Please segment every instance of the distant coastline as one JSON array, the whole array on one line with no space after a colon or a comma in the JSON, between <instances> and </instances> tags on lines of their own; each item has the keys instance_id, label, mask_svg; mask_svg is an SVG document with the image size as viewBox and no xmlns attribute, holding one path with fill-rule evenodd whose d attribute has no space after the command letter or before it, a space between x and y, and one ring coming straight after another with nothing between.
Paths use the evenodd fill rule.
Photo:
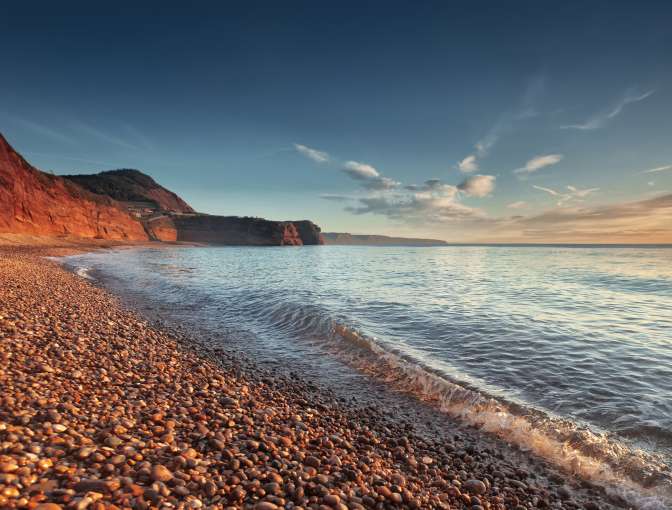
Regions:
<instances>
[{"instance_id":1,"label":"distant coastline","mask_svg":"<svg viewBox=\"0 0 672 510\"><path fill-rule=\"evenodd\" d=\"M352 245L375 246L447 246L446 242L441 240L420 238L415 238L395 237L382 235L339 233L332 232L322 233L325 245Z\"/></svg>"},{"instance_id":2,"label":"distant coastline","mask_svg":"<svg viewBox=\"0 0 672 510\"><path fill-rule=\"evenodd\" d=\"M494 242L490 243L484 242L455 242L426 238L412 238L371 234L357 234L330 232L323 232L324 245L373 246L398 246L421 247L449 247L453 246L460 247L482 247L523 248L528 247L532 248L539 247L579 248L672 248L672 243L551 243L503 243Z\"/></svg>"}]
</instances>

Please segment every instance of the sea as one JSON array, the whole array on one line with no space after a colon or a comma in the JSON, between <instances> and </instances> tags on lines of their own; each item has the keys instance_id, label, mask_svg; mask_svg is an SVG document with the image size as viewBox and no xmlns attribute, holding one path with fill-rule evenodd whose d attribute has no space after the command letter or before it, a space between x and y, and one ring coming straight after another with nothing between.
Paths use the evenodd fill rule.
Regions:
<instances>
[{"instance_id":1,"label":"sea","mask_svg":"<svg viewBox=\"0 0 672 510\"><path fill-rule=\"evenodd\" d=\"M285 247L188 247L109 250L67 257L64 263L81 276L94 279L163 318L220 346L241 352L262 364L282 367L343 394L366 397L372 381L431 406L441 415L497 436L576 475L624 493L634 508L651 509L672 508L672 248L663 246L458 246L435 247L327 246Z\"/></svg>"}]
</instances>

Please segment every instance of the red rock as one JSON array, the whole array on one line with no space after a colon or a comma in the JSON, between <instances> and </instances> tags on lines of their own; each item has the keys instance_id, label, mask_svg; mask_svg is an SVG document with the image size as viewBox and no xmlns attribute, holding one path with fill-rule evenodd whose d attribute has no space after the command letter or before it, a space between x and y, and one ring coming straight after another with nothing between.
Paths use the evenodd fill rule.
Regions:
<instances>
[{"instance_id":1,"label":"red rock","mask_svg":"<svg viewBox=\"0 0 672 510\"><path fill-rule=\"evenodd\" d=\"M0 134L0 232L41 236L63 236L117 240L142 240L198 242L227 245L280 246L294 246L324 244L320 228L310 221L273 221L260 218L215 216L197 213L176 194L162 187L149 176L135 170L114 170L94 175L56 176L39 171L24 160Z\"/></svg>"},{"instance_id":2,"label":"red rock","mask_svg":"<svg viewBox=\"0 0 672 510\"><path fill-rule=\"evenodd\" d=\"M323 244L319 227L310 221L281 222L257 218L226 216L215 216L202 214L180 215L166 214L147 221L147 229L151 236L158 240L209 243L223 245L284 246L294 246Z\"/></svg>"},{"instance_id":3,"label":"red rock","mask_svg":"<svg viewBox=\"0 0 672 510\"><path fill-rule=\"evenodd\" d=\"M141 223L132 217L121 204L107 197L96 195L61 177L42 172L33 167L10 146L0 134L0 232L5 232L43 236L66 236L118 240L146 240L147 236Z\"/></svg>"}]
</instances>

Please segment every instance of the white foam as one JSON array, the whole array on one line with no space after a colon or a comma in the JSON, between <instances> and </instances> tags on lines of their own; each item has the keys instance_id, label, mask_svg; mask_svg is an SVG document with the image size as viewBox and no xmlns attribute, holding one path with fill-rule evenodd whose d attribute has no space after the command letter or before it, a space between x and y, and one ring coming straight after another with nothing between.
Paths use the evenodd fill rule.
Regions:
<instances>
[{"instance_id":1,"label":"white foam","mask_svg":"<svg viewBox=\"0 0 672 510\"><path fill-rule=\"evenodd\" d=\"M91 268L85 266L75 267L74 272L76 275L81 277L92 281L96 279L90 275Z\"/></svg>"},{"instance_id":2,"label":"white foam","mask_svg":"<svg viewBox=\"0 0 672 510\"><path fill-rule=\"evenodd\" d=\"M386 383L399 391L412 394L462 422L479 428L523 449L548 460L566 472L601 485L609 492L622 498L635 508L642 510L664 510L672 508L672 481L667 474L667 483L646 489L636 480L649 472L665 469L654 457L586 429L580 429L571 421L554 419L539 412L516 412L506 403L451 381L397 355L388 351L374 340L340 324L333 324L335 337L345 340L350 345L339 354L352 366ZM351 346L366 350L369 356L352 351ZM371 359L371 353L377 358L374 363Z\"/></svg>"}]
</instances>

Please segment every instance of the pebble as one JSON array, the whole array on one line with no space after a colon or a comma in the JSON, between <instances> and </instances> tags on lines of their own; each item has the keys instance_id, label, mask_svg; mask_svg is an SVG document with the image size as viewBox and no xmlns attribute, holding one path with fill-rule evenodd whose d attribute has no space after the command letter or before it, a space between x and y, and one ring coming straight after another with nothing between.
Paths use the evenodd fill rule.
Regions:
<instances>
[{"instance_id":1,"label":"pebble","mask_svg":"<svg viewBox=\"0 0 672 510\"><path fill-rule=\"evenodd\" d=\"M474 479L471 479L467 481L461 486L468 492L478 495L486 494L487 489L486 485L482 481Z\"/></svg>"},{"instance_id":2,"label":"pebble","mask_svg":"<svg viewBox=\"0 0 672 510\"><path fill-rule=\"evenodd\" d=\"M42 258L50 250L0 247L0 475L0 509L79 510L242 508L264 510L295 509L343 510L407 508L493 510L544 508L613 509L591 493L592 507L572 493L572 501L565 500L564 478L551 479L550 485L530 487L510 477L527 478L505 455L487 454L476 434L443 440L423 437L411 423L389 418L387 410L344 405L299 377L286 377L222 350L215 350L149 325L144 319L122 307L114 296Z\"/></svg>"},{"instance_id":3,"label":"pebble","mask_svg":"<svg viewBox=\"0 0 672 510\"><path fill-rule=\"evenodd\" d=\"M170 470L161 464L156 465L152 466L151 474L151 478L156 481L167 482L173 479L173 475Z\"/></svg>"}]
</instances>

